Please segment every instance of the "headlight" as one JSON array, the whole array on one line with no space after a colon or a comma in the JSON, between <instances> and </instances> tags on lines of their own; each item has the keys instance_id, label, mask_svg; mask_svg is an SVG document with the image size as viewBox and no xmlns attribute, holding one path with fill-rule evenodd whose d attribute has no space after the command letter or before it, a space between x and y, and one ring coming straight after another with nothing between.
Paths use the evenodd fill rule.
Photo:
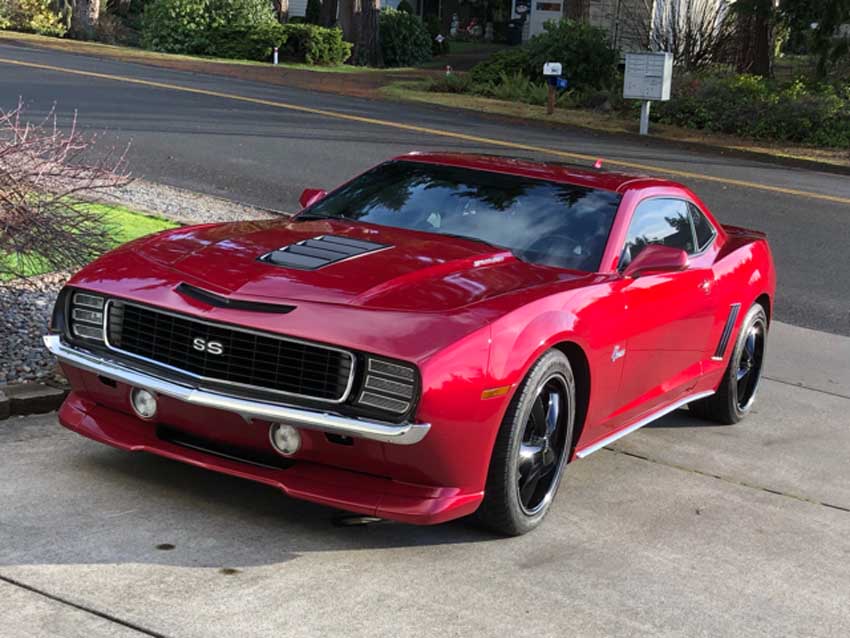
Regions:
<instances>
[{"instance_id":1,"label":"headlight","mask_svg":"<svg viewBox=\"0 0 850 638\"><path fill-rule=\"evenodd\" d=\"M398 414L403 414L409 410L414 399L416 388L416 370L411 366L380 359L368 357L366 376L358 400L358 404Z\"/></svg>"},{"instance_id":2,"label":"headlight","mask_svg":"<svg viewBox=\"0 0 850 638\"><path fill-rule=\"evenodd\" d=\"M69 312L69 328L72 336L88 340L104 342L104 309L105 301L102 296L84 292L74 292L71 297Z\"/></svg>"}]
</instances>

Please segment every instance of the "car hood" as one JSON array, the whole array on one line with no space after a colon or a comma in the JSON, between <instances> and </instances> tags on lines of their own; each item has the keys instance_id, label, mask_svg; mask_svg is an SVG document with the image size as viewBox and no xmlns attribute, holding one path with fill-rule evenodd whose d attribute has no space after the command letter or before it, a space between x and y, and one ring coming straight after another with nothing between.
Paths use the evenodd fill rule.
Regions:
<instances>
[{"instance_id":1,"label":"car hood","mask_svg":"<svg viewBox=\"0 0 850 638\"><path fill-rule=\"evenodd\" d=\"M474 241L431 233L337 220L269 221L209 225L177 229L135 245L132 250L144 257L201 282L212 291L235 298L281 301L303 301L349 305L366 308L441 312L454 309L517 290L583 279L585 274L521 262L507 251ZM333 241L374 247L370 250L318 267L307 269L277 265L260 260L264 256L303 241L329 237Z\"/></svg>"}]
</instances>

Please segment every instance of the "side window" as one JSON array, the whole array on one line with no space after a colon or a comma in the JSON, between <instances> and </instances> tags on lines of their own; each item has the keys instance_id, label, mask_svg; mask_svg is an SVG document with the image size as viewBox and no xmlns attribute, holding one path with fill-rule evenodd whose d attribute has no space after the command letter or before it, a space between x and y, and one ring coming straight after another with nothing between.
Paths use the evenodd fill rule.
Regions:
<instances>
[{"instance_id":1,"label":"side window","mask_svg":"<svg viewBox=\"0 0 850 638\"><path fill-rule=\"evenodd\" d=\"M711 241L714 237L716 232L712 225L701 211L695 205L688 203L693 222L697 246L697 251L703 250Z\"/></svg>"},{"instance_id":2,"label":"side window","mask_svg":"<svg viewBox=\"0 0 850 638\"><path fill-rule=\"evenodd\" d=\"M695 252L694 234L692 228L688 202L679 199L657 198L643 201L638 206L632 217L619 267L624 268L649 244L660 244L684 250L689 254Z\"/></svg>"}]
</instances>

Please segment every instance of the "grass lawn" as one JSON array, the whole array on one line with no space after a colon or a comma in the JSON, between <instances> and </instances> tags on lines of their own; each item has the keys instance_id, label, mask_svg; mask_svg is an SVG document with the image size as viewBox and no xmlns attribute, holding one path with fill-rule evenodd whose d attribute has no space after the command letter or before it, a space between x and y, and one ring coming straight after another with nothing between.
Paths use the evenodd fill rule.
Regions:
<instances>
[{"instance_id":1,"label":"grass lawn","mask_svg":"<svg viewBox=\"0 0 850 638\"><path fill-rule=\"evenodd\" d=\"M112 247L116 247L131 240L153 233L178 226L178 224L165 219L138 213L121 206L101 204L90 204L87 208L103 215L105 224L109 229L113 240ZM31 266L25 274L31 276L45 274L51 269L45 264L38 264L38 260L34 260L29 262ZM10 265L14 263L15 256L0 254L0 262ZM13 277L0 273L0 280L7 280Z\"/></svg>"},{"instance_id":2,"label":"grass lawn","mask_svg":"<svg viewBox=\"0 0 850 638\"><path fill-rule=\"evenodd\" d=\"M268 67L275 68L270 62L231 59L208 56L196 56L165 53L134 47L112 45L9 31L0 31L0 41L7 40L31 44L71 53L98 55L136 62L155 61L190 61L211 62L237 66ZM325 66L302 63L281 62L276 68L326 73L382 73L388 70L350 65L339 65ZM395 72L404 69L390 69Z\"/></svg>"}]
</instances>

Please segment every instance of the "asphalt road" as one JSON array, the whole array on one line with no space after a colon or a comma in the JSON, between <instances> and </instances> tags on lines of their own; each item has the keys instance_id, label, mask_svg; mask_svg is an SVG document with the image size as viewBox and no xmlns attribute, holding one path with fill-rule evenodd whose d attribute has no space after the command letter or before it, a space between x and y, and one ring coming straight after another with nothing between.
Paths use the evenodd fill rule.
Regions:
<instances>
[{"instance_id":1,"label":"asphalt road","mask_svg":"<svg viewBox=\"0 0 850 638\"><path fill-rule=\"evenodd\" d=\"M473 141L394 127L392 123L419 126L438 131L506 141L704 175L685 179L723 222L758 228L769 233L777 263L779 278L776 317L793 324L850 336L850 176L789 167L614 136L536 125L522 125L476 114L315 93L14 46L0 45L0 108L11 108L22 96L33 118L45 114L54 104L65 122L76 109L81 126L104 133L100 148L132 142L129 163L138 177L273 208L294 211L300 191L308 186L329 188L386 157L412 150L462 150L557 159L551 152L510 149L479 140ZM251 103L228 98L8 64L9 59L267 100L276 105ZM382 120L382 125L280 107L281 103ZM776 188L809 192L815 197L784 193ZM747 187L731 184L731 180L751 182ZM827 201L817 196L836 197L841 201Z\"/></svg>"},{"instance_id":2,"label":"asphalt road","mask_svg":"<svg viewBox=\"0 0 850 638\"><path fill-rule=\"evenodd\" d=\"M358 529L333 526L331 509L288 499L270 488L144 454L118 451L87 440L59 427L53 415L0 421L0 637L46 636L293 637L541 636L842 637L850 635L850 484L848 470L850 387L850 338L774 323L766 377L754 413L738 426L715 426L680 411L567 468L563 484L546 522L535 532L517 539L494 538L463 521L423 529L389 522Z\"/></svg>"}]
</instances>

